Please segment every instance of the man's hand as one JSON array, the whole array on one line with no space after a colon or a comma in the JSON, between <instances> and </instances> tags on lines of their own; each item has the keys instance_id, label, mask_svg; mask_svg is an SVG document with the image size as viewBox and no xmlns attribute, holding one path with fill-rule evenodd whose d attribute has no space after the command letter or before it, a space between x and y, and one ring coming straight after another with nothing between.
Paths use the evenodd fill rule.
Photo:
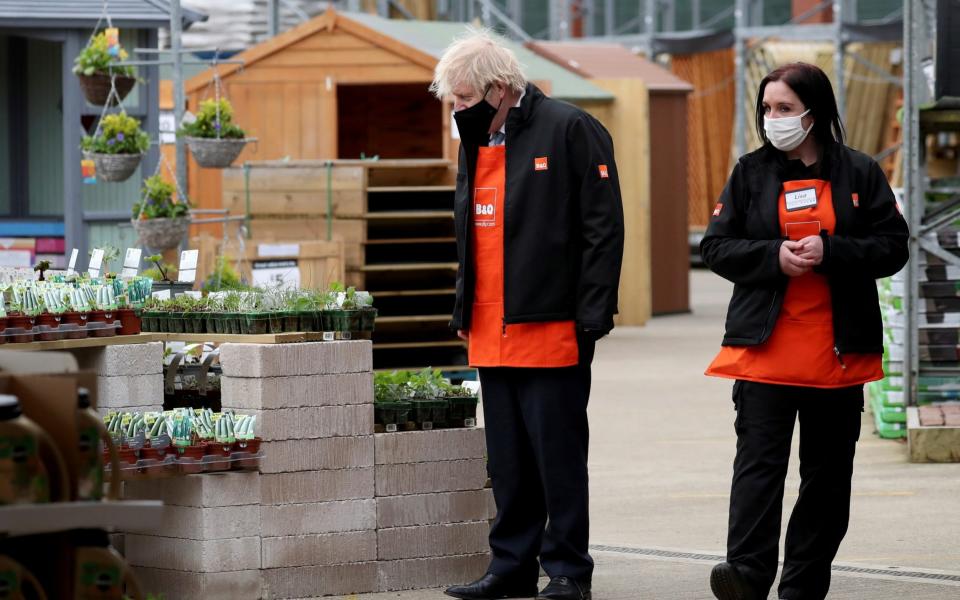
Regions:
<instances>
[{"instance_id":1,"label":"man's hand","mask_svg":"<svg viewBox=\"0 0 960 600\"><path fill-rule=\"evenodd\" d=\"M465 341L469 341L469 333L464 330L458 330L457 333L458 337Z\"/></svg>"},{"instance_id":2,"label":"man's hand","mask_svg":"<svg viewBox=\"0 0 960 600\"><path fill-rule=\"evenodd\" d=\"M805 274L810 271L815 264L811 259L798 256L798 252L802 251L803 247L802 242L795 242L787 240L783 242L780 248L779 257L780 268L783 273L791 277L796 277ZM822 245L821 247L821 257L822 255Z\"/></svg>"},{"instance_id":3,"label":"man's hand","mask_svg":"<svg viewBox=\"0 0 960 600\"><path fill-rule=\"evenodd\" d=\"M801 246L795 253L798 257L812 261L814 265L821 265L823 258L823 239L819 236L809 236L802 239L798 242Z\"/></svg>"}]
</instances>

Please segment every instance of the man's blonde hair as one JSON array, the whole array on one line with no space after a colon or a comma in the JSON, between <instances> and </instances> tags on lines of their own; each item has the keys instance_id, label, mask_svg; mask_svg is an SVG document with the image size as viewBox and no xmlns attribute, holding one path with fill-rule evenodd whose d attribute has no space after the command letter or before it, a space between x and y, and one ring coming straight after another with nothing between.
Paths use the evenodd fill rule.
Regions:
<instances>
[{"instance_id":1,"label":"man's blonde hair","mask_svg":"<svg viewBox=\"0 0 960 600\"><path fill-rule=\"evenodd\" d=\"M500 82L520 94L525 88L527 80L513 51L501 44L488 29L469 28L466 34L456 39L445 50L435 69L435 76L430 89L439 99L451 94L453 88L460 84L471 85L477 93L483 93L491 83Z\"/></svg>"}]
</instances>

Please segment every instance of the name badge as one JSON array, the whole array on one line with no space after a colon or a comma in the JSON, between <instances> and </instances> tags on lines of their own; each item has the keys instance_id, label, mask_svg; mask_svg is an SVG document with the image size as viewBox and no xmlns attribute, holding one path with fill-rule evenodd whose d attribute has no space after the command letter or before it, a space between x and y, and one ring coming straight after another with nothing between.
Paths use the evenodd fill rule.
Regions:
<instances>
[{"instance_id":1,"label":"name badge","mask_svg":"<svg viewBox=\"0 0 960 600\"><path fill-rule=\"evenodd\" d=\"M812 187L804 189L786 192L785 195L786 210L789 212L814 207L817 205L817 201L816 188Z\"/></svg>"}]
</instances>

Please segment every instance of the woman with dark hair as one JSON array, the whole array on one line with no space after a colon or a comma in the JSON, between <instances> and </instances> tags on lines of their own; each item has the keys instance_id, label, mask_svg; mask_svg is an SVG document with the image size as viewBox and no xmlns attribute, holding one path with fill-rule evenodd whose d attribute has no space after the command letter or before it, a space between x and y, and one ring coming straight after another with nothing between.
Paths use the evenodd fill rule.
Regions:
<instances>
[{"instance_id":1,"label":"woman with dark hair","mask_svg":"<svg viewBox=\"0 0 960 600\"><path fill-rule=\"evenodd\" d=\"M756 103L756 126L764 146L739 159L722 194L700 248L704 262L716 273L734 283L721 350L706 374L734 379L735 429L738 437L730 502L727 558L711 571L711 591L721 600L765 599L776 577L783 494L795 421L800 420L800 491L787 529L779 598L794 600L824 599L829 589L831 564L847 529L855 446L860 434L864 384L882 378L882 326L875 279L896 274L908 259L908 229L882 170L870 157L844 146L844 132L829 78L816 66L797 62L775 69L760 82Z\"/></svg>"}]
</instances>

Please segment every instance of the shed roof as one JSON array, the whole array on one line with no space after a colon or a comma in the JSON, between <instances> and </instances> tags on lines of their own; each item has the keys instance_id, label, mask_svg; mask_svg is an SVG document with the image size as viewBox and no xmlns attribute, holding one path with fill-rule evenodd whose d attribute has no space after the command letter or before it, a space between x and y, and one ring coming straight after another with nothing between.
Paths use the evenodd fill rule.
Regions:
<instances>
[{"instance_id":1,"label":"shed roof","mask_svg":"<svg viewBox=\"0 0 960 600\"><path fill-rule=\"evenodd\" d=\"M15 28L55 28L66 29L95 27L102 14L104 4L103 0L0 0L0 27ZM170 18L170 4L168 0L110 0L107 6L113 24L120 27L157 28L168 25ZM184 29L196 22L206 20L205 14L183 7L182 12ZM103 25L107 24L104 18Z\"/></svg>"},{"instance_id":2,"label":"shed roof","mask_svg":"<svg viewBox=\"0 0 960 600\"><path fill-rule=\"evenodd\" d=\"M597 79L606 78L637 78L643 80L650 91L665 91L688 92L693 91L693 86L665 69L635 54L620 44L602 43L530 42L526 46L532 51L584 77Z\"/></svg>"},{"instance_id":3,"label":"shed roof","mask_svg":"<svg viewBox=\"0 0 960 600\"><path fill-rule=\"evenodd\" d=\"M432 21L392 20L369 14L340 12L331 9L297 27L249 49L234 57L244 63L243 69L250 69L260 60L325 29L339 28L357 34L380 46L407 57L410 61L432 70L447 46L458 36L466 31L466 24ZM502 42L513 50L530 80L550 80L552 97L569 101L613 101L613 95L564 68L503 37ZM212 71L207 71L186 83L188 92L203 86L212 78ZM226 76L239 69L234 65L220 67L221 77Z\"/></svg>"}]
</instances>

